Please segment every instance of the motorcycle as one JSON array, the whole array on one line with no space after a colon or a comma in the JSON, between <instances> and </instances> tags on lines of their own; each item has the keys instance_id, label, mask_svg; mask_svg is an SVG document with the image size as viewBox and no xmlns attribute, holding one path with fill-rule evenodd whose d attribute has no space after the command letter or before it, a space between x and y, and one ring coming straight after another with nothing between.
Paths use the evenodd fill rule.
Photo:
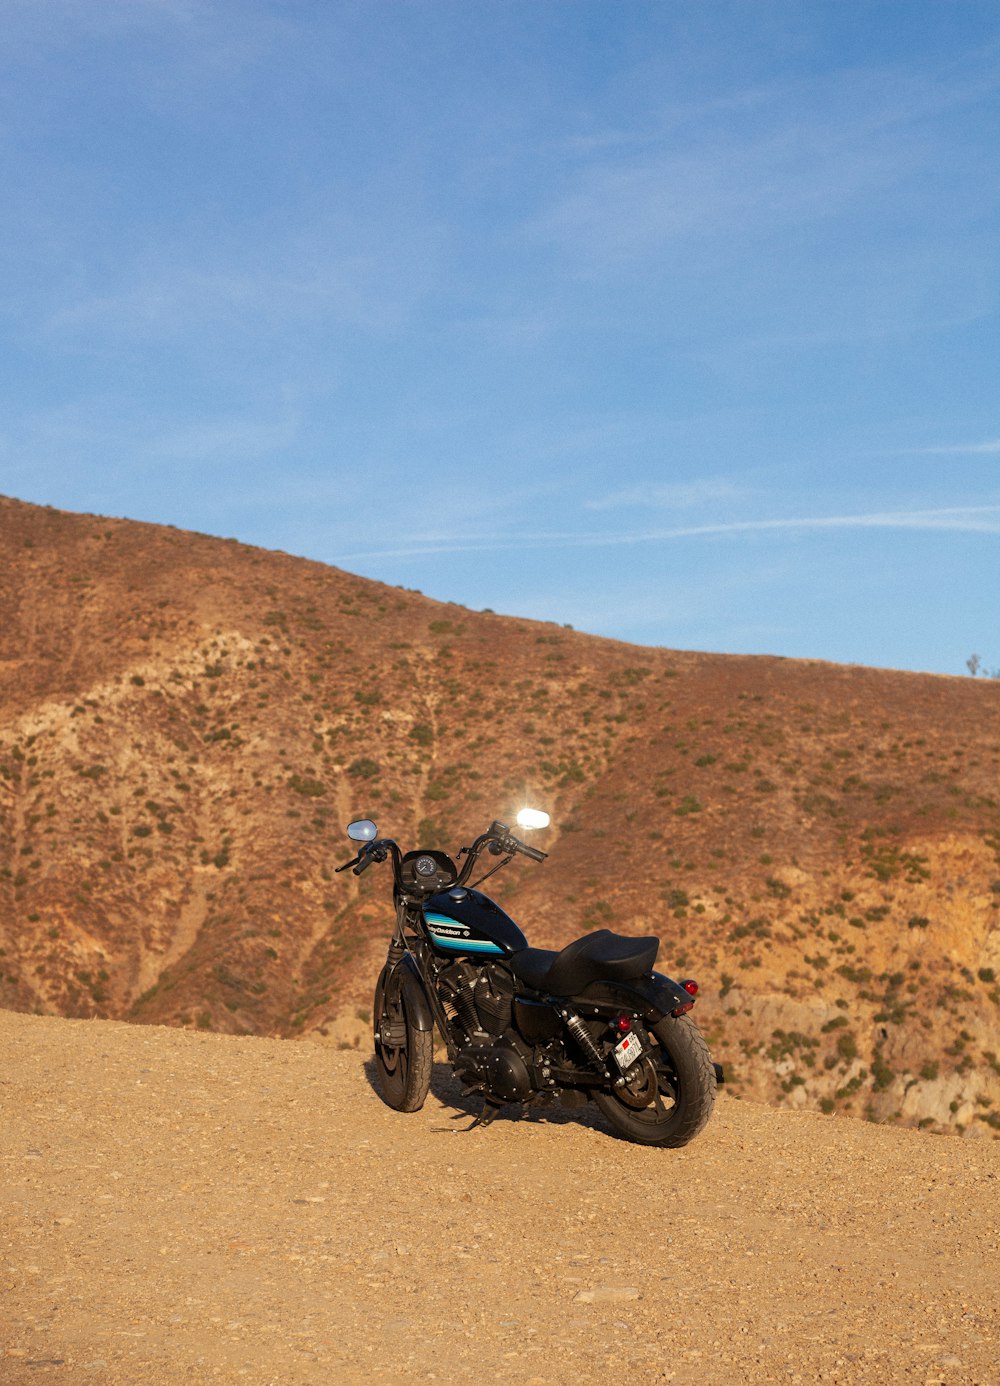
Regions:
<instances>
[{"instance_id":1,"label":"motorcycle","mask_svg":"<svg viewBox=\"0 0 1000 1386\"><path fill-rule=\"evenodd\" d=\"M356 857L335 869L360 875L374 864L391 860L396 918L387 958L376 984L373 1011L377 1083L386 1104L403 1113L421 1109L429 1089L436 1027L453 1069L469 1093L481 1093L484 1107L468 1129L489 1124L504 1105L560 1103L579 1108L592 1099L618 1133L632 1141L658 1147L680 1147L691 1141L707 1124L722 1073L689 1015L699 990L695 980L675 981L652 970L660 944L656 937L625 937L603 928L582 936L557 952L529 946L517 923L476 887L519 855L540 863L548 854L520 840L499 820L458 853L462 869L444 851L420 849L403 853L393 839L379 837L376 823L366 819L349 823L346 833L359 847ZM547 827L548 814L526 808L516 816L520 830ZM483 852L501 859L471 886L467 885Z\"/></svg>"}]
</instances>

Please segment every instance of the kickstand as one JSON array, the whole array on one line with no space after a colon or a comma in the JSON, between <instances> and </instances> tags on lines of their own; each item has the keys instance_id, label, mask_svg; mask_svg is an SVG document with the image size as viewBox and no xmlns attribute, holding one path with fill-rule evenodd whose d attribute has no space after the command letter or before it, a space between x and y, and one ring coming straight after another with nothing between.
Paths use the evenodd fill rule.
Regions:
<instances>
[{"instance_id":1,"label":"kickstand","mask_svg":"<svg viewBox=\"0 0 1000 1386\"><path fill-rule=\"evenodd\" d=\"M484 1127L489 1125L495 1118L501 1109L501 1105L486 1099L482 1110L469 1127L465 1128L465 1131L471 1131L479 1127Z\"/></svg>"}]
</instances>

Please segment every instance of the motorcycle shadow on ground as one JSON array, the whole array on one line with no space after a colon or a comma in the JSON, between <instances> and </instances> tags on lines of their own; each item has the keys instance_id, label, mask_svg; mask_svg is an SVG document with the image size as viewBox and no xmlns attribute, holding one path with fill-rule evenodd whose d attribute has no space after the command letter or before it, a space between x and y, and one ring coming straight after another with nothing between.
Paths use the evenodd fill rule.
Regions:
<instances>
[{"instance_id":1,"label":"motorcycle shadow on ground","mask_svg":"<svg viewBox=\"0 0 1000 1386\"><path fill-rule=\"evenodd\" d=\"M445 1124L431 1126L431 1132L452 1133L467 1131L482 1112L484 1103L480 1093L468 1093L447 1062L434 1061L430 1080L430 1092L443 1107L453 1109ZM557 1101L546 1105L508 1103L499 1109L495 1119L496 1123L527 1121L559 1125L574 1124L593 1129L613 1140L616 1136L602 1120L600 1114L592 1104L569 1109ZM366 1060L363 1067L367 1081L380 1100L384 1100L378 1085L376 1064L373 1057Z\"/></svg>"}]
</instances>

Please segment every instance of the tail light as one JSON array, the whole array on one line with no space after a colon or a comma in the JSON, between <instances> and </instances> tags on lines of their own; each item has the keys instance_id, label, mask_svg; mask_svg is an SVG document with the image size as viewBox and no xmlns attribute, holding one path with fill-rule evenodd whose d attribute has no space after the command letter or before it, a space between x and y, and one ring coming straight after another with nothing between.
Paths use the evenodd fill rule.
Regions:
<instances>
[{"instance_id":1,"label":"tail light","mask_svg":"<svg viewBox=\"0 0 1000 1386\"><path fill-rule=\"evenodd\" d=\"M684 1015L692 1009L695 1003L694 999L697 995L699 991L698 983L692 979L682 979L679 984L681 988L691 996L691 1000L685 1003L678 1005L671 1013L672 1016L677 1017Z\"/></svg>"}]
</instances>

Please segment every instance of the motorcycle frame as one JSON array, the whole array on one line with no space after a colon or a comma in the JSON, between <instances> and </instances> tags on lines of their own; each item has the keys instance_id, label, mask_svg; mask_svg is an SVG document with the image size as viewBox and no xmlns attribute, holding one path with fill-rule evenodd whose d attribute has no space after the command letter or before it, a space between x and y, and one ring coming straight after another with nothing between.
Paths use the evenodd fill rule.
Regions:
<instances>
[{"instance_id":1,"label":"motorcycle frame","mask_svg":"<svg viewBox=\"0 0 1000 1386\"><path fill-rule=\"evenodd\" d=\"M434 953L421 907L399 893L395 926L387 960L390 971L386 986L403 970L399 982L408 1016L415 1029L422 1031L438 1030L451 1062L457 1059L459 1048L451 1035L448 1020L438 993ZM555 998L522 986L514 992L516 996L550 1005L557 1014L568 1004L583 1018L611 1021L621 1013L631 1014L649 1029L665 1017L689 1008L692 998L676 981L654 971L646 976L625 982L596 980L576 996ZM586 1087L607 1086L609 1074L583 1068L554 1071L563 1083Z\"/></svg>"}]
</instances>

